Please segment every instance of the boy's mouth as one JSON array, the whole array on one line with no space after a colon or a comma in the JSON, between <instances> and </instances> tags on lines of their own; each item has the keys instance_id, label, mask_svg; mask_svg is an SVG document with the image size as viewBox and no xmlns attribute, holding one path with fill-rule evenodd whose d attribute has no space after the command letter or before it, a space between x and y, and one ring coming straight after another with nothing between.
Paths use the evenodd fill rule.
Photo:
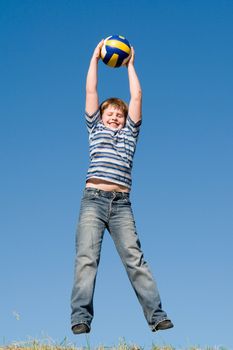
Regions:
<instances>
[{"instance_id":1,"label":"boy's mouth","mask_svg":"<svg viewBox=\"0 0 233 350\"><path fill-rule=\"evenodd\" d=\"M119 124L115 122L110 122L109 124L110 126L115 128L119 127Z\"/></svg>"}]
</instances>

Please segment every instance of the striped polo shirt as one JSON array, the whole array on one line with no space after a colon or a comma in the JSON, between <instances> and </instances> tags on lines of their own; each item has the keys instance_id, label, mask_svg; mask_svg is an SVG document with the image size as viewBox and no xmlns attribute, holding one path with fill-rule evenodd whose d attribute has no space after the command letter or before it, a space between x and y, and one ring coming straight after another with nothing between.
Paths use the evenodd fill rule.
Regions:
<instances>
[{"instance_id":1,"label":"striped polo shirt","mask_svg":"<svg viewBox=\"0 0 233 350\"><path fill-rule=\"evenodd\" d=\"M141 121L134 123L132 119L127 115L125 127L119 130L106 127L102 122L100 116L100 110L98 110L92 115L85 114L86 122L89 135L90 159L90 165L87 173L86 180L93 178L101 179L122 185L130 189L132 184L131 173L133 162L133 158L135 151L141 123Z\"/></svg>"}]
</instances>

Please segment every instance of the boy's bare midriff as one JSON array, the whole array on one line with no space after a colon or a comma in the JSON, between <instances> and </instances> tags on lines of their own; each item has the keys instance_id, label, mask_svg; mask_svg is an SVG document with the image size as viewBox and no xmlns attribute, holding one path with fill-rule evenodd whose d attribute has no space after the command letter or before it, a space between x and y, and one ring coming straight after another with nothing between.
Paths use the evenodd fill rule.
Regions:
<instances>
[{"instance_id":1,"label":"boy's bare midriff","mask_svg":"<svg viewBox=\"0 0 233 350\"><path fill-rule=\"evenodd\" d=\"M92 179L88 179L86 183L86 187L96 188L105 191L124 192L129 192L129 190L127 187L114 183L110 182L100 179L94 178L90 178Z\"/></svg>"}]
</instances>

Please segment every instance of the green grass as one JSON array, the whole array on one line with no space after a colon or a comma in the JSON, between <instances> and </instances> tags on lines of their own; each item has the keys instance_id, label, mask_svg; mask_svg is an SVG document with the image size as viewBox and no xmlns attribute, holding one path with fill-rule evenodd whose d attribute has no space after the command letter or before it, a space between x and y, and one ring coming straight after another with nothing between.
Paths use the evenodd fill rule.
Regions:
<instances>
[{"instance_id":1,"label":"green grass","mask_svg":"<svg viewBox=\"0 0 233 350\"><path fill-rule=\"evenodd\" d=\"M210 347L191 346L183 348L176 348L170 345L165 345L161 346L161 345L152 344L150 348L137 345L133 344L127 344L124 338L120 339L119 344L112 346L100 345L96 347L91 347L89 337L90 336L86 335L86 346L78 347L68 342L67 338L65 338L59 343L55 342L47 336L39 340L31 339L27 341L15 342L11 344L2 346L0 344L0 350L227 350L227 348L220 346L208 346Z\"/></svg>"},{"instance_id":2,"label":"green grass","mask_svg":"<svg viewBox=\"0 0 233 350\"><path fill-rule=\"evenodd\" d=\"M87 346L83 347L78 347L70 345L65 345L59 344L61 345L42 344L37 341L34 341L22 343L17 343L1 347L0 345L0 350L144 350L146 349L137 345L129 345L124 342L120 342L118 345L110 347L106 346L99 346L91 349L87 339ZM207 347L203 348L196 346L187 348L182 350L228 350L223 347ZM150 350L177 350L170 345L160 346L152 344ZM177 349L178 350L182 349Z\"/></svg>"}]
</instances>

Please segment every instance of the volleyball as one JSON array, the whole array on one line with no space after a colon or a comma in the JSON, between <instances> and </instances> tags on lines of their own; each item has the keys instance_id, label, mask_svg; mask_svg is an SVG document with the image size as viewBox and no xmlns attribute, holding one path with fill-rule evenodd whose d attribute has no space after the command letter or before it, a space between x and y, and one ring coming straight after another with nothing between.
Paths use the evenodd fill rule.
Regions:
<instances>
[{"instance_id":1,"label":"volleyball","mask_svg":"<svg viewBox=\"0 0 233 350\"><path fill-rule=\"evenodd\" d=\"M101 57L104 63L109 66L114 68L119 67L125 64L126 64L130 57L131 53L131 49L129 41L124 37L119 35L114 35L107 37L104 41L104 43L101 49Z\"/></svg>"}]
</instances>

